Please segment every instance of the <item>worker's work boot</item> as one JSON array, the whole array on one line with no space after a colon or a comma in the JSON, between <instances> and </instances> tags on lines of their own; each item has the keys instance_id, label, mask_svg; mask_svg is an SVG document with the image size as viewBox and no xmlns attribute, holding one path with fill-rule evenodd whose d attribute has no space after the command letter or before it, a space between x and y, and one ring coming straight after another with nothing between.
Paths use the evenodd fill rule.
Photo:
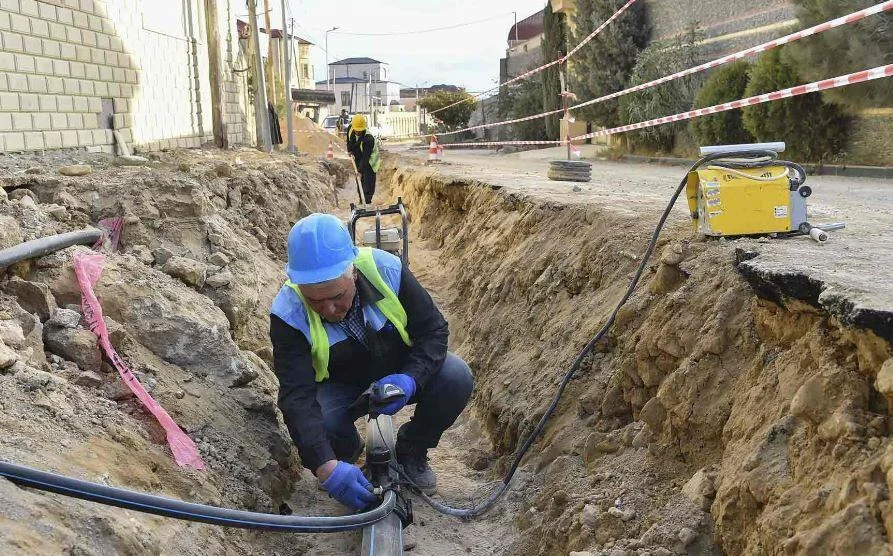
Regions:
<instances>
[{"instance_id":1,"label":"worker's work boot","mask_svg":"<svg viewBox=\"0 0 893 556\"><path fill-rule=\"evenodd\" d=\"M427 449L414 445L406 440L398 433L396 448L396 461L402 467L403 472L413 485L426 494L431 495L435 494L437 482L436 475L428 462Z\"/></svg>"}]
</instances>

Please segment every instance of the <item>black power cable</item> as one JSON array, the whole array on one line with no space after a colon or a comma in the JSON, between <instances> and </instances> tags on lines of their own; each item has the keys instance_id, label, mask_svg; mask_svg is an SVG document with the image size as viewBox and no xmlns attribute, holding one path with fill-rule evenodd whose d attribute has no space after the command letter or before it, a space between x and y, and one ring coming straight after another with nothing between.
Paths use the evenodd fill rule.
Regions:
<instances>
[{"instance_id":1,"label":"black power cable","mask_svg":"<svg viewBox=\"0 0 893 556\"><path fill-rule=\"evenodd\" d=\"M307 533L325 533L359 529L381 521L393 511L396 503L396 494L392 491L386 492L383 502L376 508L362 513L345 516L289 516L251 512L185 502L170 498L131 491L37 470L28 467L0 461L0 475L17 484L64 495L146 513L222 526L251 529Z\"/></svg>"},{"instance_id":2,"label":"black power cable","mask_svg":"<svg viewBox=\"0 0 893 556\"><path fill-rule=\"evenodd\" d=\"M437 511L447 515L468 519L481 515L489 509L508 490L511 481L525 455L542 431L557 407L568 384L596 344L611 328L619 311L632 295L656 246L660 234L673 207L687 184L687 175L706 163L723 159L729 159L716 165L740 168L762 167L774 163L794 168L799 174L799 184L803 183L806 174L801 167L793 163L775 161L778 153L768 150L754 150L745 152L727 153L713 153L705 156L695 162L689 169L674 192L655 228L650 241L631 281L625 293L613 310L604 324L583 348L563 378L552 401L537 424L515 453L510 467L498 488L482 501L467 508L451 507L432 498L416 487L402 469L397 465L397 470L404 479L417 490L423 500Z\"/></svg>"}]
</instances>

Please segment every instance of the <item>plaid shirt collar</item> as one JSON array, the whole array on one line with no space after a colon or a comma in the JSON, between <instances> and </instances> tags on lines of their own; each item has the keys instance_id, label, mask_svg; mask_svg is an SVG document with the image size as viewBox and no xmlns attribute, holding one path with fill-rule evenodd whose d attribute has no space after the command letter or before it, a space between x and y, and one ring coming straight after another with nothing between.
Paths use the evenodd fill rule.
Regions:
<instances>
[{"instance_id":1,"label":"plaid shirt collar","mask_svg":"<svg viewBox=\"0 0 893 556\"><path fill-rule=\"evenodd\" d=\"M356 340L361 344L365 346L367 345L365 320L359 288L357 288L351 308L348 311L344 319L338 323L350 337Z\"/></svg>"}]
</instances>

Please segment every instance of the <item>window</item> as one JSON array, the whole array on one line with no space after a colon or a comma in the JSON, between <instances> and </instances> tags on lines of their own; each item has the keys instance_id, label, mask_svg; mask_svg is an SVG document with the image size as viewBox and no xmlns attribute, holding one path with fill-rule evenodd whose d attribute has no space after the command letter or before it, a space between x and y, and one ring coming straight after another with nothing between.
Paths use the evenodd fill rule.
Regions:
<instances>
[{"instance_id":1,"label":"window","mask_svg":"<svg viewBox=\"0 0 893 556\"><path fill-rule=\"evenodd\" d=\"M309 65L307 64L303 64L302 66L303 78L308 79L310 78L309 69Z\"/></svg>"},{"instance_id":2,"label":"window","mask_svg":"<svg viewBox=\"0 0 893 556\"><path fill-rule=\"evenodd\" d=\"M368 79L369 76L368 71L363 71L363 78L364 80Z\"/></svg>"},{"instance_id":3,"label":"window","mask_svg":"<svg viewBox=\"0 0 893 556\"><path fill-rule=\"evenodd\" d=\"M342 91L341 94L341 105L344 106L350 106L350 92L348 91Z\"/></svg>"}]
</instances>

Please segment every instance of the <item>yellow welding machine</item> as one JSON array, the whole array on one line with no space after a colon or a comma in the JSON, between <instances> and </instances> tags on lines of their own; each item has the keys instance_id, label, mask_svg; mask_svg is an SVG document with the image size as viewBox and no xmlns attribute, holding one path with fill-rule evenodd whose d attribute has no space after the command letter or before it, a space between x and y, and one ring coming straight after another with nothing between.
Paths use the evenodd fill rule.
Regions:
<instances>
[{"instance_id":1,"label":"yellow welding machine","mask_svg":"<svg viewBox=\"0 0 893 556\"><path fill-rule=\"evenodd\" d=\"M696 232L711 236L734 236L792 232L798 230L801 224L807 221L806 199L811 193L811 189L790 178L790 167L772 164L753 168L742 167L738 168L725 167L718 163L691 172L688 176L686 189L689 207Z\"/></svg>"}]
</instances>

